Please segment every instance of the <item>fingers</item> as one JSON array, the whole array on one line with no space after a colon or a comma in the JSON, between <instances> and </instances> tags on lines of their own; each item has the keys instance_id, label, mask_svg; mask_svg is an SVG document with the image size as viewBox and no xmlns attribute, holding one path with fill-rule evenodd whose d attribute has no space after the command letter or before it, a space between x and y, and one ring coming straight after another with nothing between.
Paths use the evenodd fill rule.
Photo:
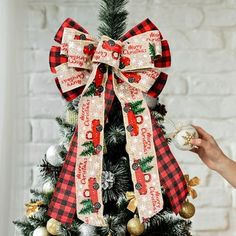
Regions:
<instances>
[{"instance_id":1,"label":"fingers","mask_svg":"<svg viewBox=\"0 0 236 236\"><path fill-rule=\"evenodd\" d=\"M199 148L195 147L190 150L190 151L195 153L198 154L199 150Z\"/></svg>"},{"instance_id":2,"label":"fingers","mask_svg":"<svg viewBox=\"0 0 236 236\"><path fill-rule=\"evenodd\" d=\"M207 145L207 141L204 140L200 138L196 138L198 139L191 139L190 142L191 144L198 147L203 147L204 149Z\"/></svg>"},{"instance_id":3,"label":"fingers","mask_svg":"<svg viewBox=\"0 0 236 236\"><path fill-rule=\"evenodd\" d=\"M199 133L200 137L201 137L205 140L209 140L212 139L212 136L208 133L202 128L198 126L192 125L197 131Z\"/></svg>"}]
</instances>

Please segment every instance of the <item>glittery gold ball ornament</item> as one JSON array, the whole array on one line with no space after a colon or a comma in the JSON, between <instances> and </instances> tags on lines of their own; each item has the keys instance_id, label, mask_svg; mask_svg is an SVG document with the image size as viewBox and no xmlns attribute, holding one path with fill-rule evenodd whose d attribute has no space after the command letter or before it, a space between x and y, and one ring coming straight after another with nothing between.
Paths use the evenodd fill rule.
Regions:
<instances>
[{"instance_id":1,"label":"glittery gold ball ornament","mask_svg":"<svg viewBox=\"0 0 236 236\"><path fill-rule=\"evenodd\" d=\"M187 201L184 202L182 206L182 208L179 213L179 215L185 219L188 219L194 216L195 212L195 206L187 200Z\"/></svg>"},{"instance_id":2,"label":"glittery gold ball ornament","mask_svg":"<svg viewBox=\"0 0 236 236\"><path fill-rule=\"evenodd\" d=\"M33 236L49 236L49 234L46 228L44 227L39 227L35 229L33 233Z\"/></svg>"},{"instance_id":3,"label":"glittery gold ball ornament","mask_svg":"<svg viewBox=\"0 0 236 236\"><path fill-rule=\"evenodd\" d=\"M135 217L129 220L127 224L127 228L128 232L132 235L130 236L137 236L141 235L144 231L144 225L141 223L139 218L135 216Z\"/></svg>"},{"instance_id":4,"label":"glittery gold ball ornament","mask_svg":"<svg viewBox=\"0 0 236 236\"><path fill-rule=\"evenodd\" d=\"M199 136L196 130L193 126L189 125L187 125L179 128L175 133L173 138L173 142L176 147L181 150L190 150L194 147L193 146L190 142L190 140L194 138L198 138Z\"/></svg>"},{"instance_id":5,"label":"glittery gold ball ornament","mask_svg":"<svg viewBox=\"0 0 236 236\"><path fill-rule=\"evenodd\" d=\"M47 223L46 227L48 232L52 235L58 235L59 233L59 231L61 223L58 221L52 218L48 220Z\"/></svg>"},{"instance_id":6,"label":"glittery gold ball ornament","mask_svg":"<svg viewBox=\"0 0 236 236\"><path fill-rule=\"evenodd\" d=\"M66 115L66 122L72 125L76 125L78 121L78 113L75 111L71 110L67 110Z\"/></svg>"}]
</instances>

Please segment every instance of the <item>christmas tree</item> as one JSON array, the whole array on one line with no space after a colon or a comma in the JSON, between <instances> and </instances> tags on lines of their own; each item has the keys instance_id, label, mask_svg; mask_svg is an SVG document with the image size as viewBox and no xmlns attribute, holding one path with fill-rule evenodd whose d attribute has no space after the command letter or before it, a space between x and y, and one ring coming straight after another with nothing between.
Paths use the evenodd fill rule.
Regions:
<instances>
[{"instance_id":1,"label":"christmas tree","mask_svg":"<svg viewBox=\"0 0 236 236\"><path fill-rule=\"evenodd\" d=\"M89 216L98 212L104 206L103 213L106 225L98 226L88 224L80 219L74 214L68 215L72 219L70 224L52 218L52 202L56 203L55 195L59 188L65 168L70 168L68 157L71 153L75 136L78 135L78 112L81 105L81 96L74 97L67 103L65 116L56 118L61 132L61 139L59 144L50 147L42 161L40 166L42 181L42 188L31 190L32 197L26 207L26 216L22 219L14 222L24 236L38 236L53 235L74 236L78 235L85 236L94 236L98 235L105 236L146 235L190 236L191 221L175 216L164 185L161 189L164 202L164 208L149 219L141 223L139 217L139 203L135 196L134 191L144 194L145 190L140 175L144 178L150 178L151 174L155 167L152 162L157 158L152 155L144 155L134 160L131 166L129 159L128 149L133 147L127 147L127 133L132 137L138 136L139 132L138 125L143 122L142 117L143 112L148 109L153 119L164 134L162 123L166 114L165 106L159 103L158 99L146 94L145 98L146 107L143 100L131 101L122 105L117 97L115 96L103 127L98 119L94 119L91 123L91 131L86 132L87 141L81 143L80 157L86 160L97 155L103 155L102 166L101 183L101 187L95 178L90 177L88 181L88 187L84 193L84 199L80 200L78 214ZM105 35L114 40L120 39L126 29L127 12L124 8L128 0L102 0L99 17L101 22L99 29L100 35ZM103 86L95 80L86 89L83 96L87 97L100 96L104 90ZM159 58L158 51L154 44L149 43L148 48L152 63ZM78 171L72 174L82 180L87 171L85 166L77 165ZM111 68L101 64L95 76L99 80L101 73L108 71L111 76ZM139 81L138 76L132 76L131 72L126 72L127 80L133 84ZM83 52L91 56L95 52L93 44L89 43ZM120 61L120 69L129 66L130 61L123 57ZM102 190L102 203L98 200L97 191ZM104 132L104 144L100 145L102 132ZM125 127L123 118L125 115L129 124ZM134 173L137 183L134 183L130 170ZM114 46L112 40L108 41L108 46ZM82 40L87 35L83 34L78 37ZM71 191L65 193L70 197ZM62 205L68 204L62 201ZM75 203L72 208L76 208Z\"/></svg>"}]
</instances>

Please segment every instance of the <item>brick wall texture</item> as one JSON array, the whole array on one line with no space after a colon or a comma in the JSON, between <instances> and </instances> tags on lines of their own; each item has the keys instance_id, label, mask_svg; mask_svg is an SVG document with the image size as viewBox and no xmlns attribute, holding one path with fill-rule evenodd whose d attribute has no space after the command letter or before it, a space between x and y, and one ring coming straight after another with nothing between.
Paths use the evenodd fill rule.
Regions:
<instances>
[{"instance_id":1,"label":"brick wall texture","mask_svg":"<svg viewBox=\"0 0 236 236\"><path fill-rule=\"evenodd\" d=\"M148 17L155 22L163 34L169 41L172 51L173 66L168 72L170 76L164 91L161 95L161 101L167 105L168 117L177 122L188 121L202 126L216 138L219 144L230 157L236 159L236 65L236 0L130 0L128 7L129 13L128 28ZM75 19L93 34L97 35L99 1L89 0L33 0L26 3L26 16L24 30L25 39L24 44L24 90L21 95L26 108L24 116L25 164L25 199L28 199L28 191L34 181L34 166L39 163L50 144L58 143L59 137L58 128L54 119L57 115L62 115L64 111L64 104L54 84L53 77L49 72L48 59L49 49L53 42L53 37L61 22L68 17ZM236 192L217 174L205 167L195 155L189 152L183 152L171 147L185 172L201 178L201 184L197 189L200 196L194 201L197 209L196 215L192 218L193 224L193 234L197 236L236 236Z\"/></svg>"}]
</instances>

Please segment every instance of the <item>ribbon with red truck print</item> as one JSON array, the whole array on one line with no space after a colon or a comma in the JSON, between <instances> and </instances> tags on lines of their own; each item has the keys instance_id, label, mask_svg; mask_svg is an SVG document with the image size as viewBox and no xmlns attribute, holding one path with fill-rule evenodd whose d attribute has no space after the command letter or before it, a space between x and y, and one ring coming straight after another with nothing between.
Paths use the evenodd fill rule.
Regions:
<instances>
[{"instance_id":1,"label":"ribbon with red truck print","mask_svg":"<svg viewBox=\"0 0 236 236\"><path fill-rule=\"evenodd\" d=\"M104 35L98 40L90 35L81 26L71 19L67 19L58 30L55 39L61 45L52 47L50 53L50 63L51 71L57 74L56 83L63 97L69 102L80 95L78 115L78 125L74 134L48 210L48 215L64 224L71 224L77 210L77 217L84 222L96 226L102 226L106 225L103 213L103 207L101 183L103 155L104 126L107 121L107 115L111 107L114 97L117 96L122 108L127 141L126 150L129 156L132 178L134 185L135 196L138 202L138 212L142 223L163 209L161 186L165 187L165 192L169 199L173 211L177 214L181 208L182 204L188 193L186 183L182 172L177 162L171 152L161 129L157 123L151 116L149 109L144 98L144 93L157 98L166 83L167 75L158 68L168 67L171 63L168 42L164 40L159 30L148 18L133 28L117 41Z\"/></svg>"}]
</instances>

